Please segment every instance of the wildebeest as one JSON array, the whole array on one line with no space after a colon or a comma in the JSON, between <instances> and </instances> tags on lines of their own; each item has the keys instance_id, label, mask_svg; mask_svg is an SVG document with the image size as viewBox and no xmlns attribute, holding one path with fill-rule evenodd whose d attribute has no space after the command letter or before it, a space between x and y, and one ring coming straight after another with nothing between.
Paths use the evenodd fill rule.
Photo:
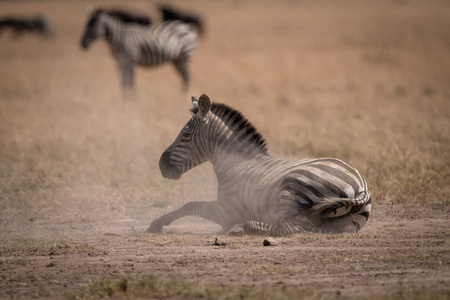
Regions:
<instances>
[{"instance_id":1,"label":"wildebeest","mask_svg":"<svg viewBox=\"0 0 450 300\"><path fill-rule=\"evenodd\" d=\"M197 29L200 36L203 35L205 31L204 26L204 22L202 18L197 14L189 12L185 12L166 4L159 4L158 8L162 15L163 21L177 20L181 21L185 23L189 24Z\"/></svg>"},{"instance_id":2,"label":"wildebeest","mask_svg":"<svg viewBox=\"0 0 450 300\"><path fill-rule=\"evenodd\" d=\"M48 37L54 35L54 31L52 27L51 22L46 16L40 15L30 17L24 17L10 16L4 17L0 19L0 33L5 29L11 29L14 35L17 37L25 33L37 33L43 36Z\"/></svg>"},{"instance_id":3,"label":"wildebeest","mask_svg":"<svg viewBox=\"0 0 450 300\"><path fill-rule=\"evenodd\" d=\"M100 9L96 11L104 11L108 13L109 15L114 17L118 19L122 22L127 24L131 24L133 23L141 25L148 26L152 24L153 23L150 17L146 15L139 13L132 11L134 12L120 8L115 8L106 10ZM88 13L92 12L93 11L89 8L87 9Z\"/></svg>"}]
</instances>

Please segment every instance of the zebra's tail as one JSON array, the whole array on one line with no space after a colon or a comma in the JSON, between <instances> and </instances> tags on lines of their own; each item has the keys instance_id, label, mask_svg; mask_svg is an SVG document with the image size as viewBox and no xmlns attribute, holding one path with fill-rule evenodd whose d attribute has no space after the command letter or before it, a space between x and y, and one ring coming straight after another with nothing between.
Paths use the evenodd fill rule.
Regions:
<instances>
[{"instance_id":1,"label":"zebra's tail","mask_svg":"<svg viewBox=\"0 0 450 300\"><path fill-rule=\"evenodd\" d=\"M310 209L310 214L318 216L322 219L327 219L336 225L340 223L344 224L349 223L354 225L356 232L362 228L368 220L371 209L371 196L370 191L366 190L358 194L356 198L341 198L323 199L322 202L315 205Z\"/></svg>"}]
</instances>

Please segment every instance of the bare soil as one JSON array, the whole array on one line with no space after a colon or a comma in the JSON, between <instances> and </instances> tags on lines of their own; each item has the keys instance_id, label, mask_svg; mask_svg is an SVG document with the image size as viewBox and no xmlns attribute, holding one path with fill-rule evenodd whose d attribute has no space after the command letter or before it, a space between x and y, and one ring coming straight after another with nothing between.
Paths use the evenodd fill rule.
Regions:
<instances>
[{"instance_id":1,"label":"bare soil","mask_svg":"<svg viewBox=\"0 0 450 300\"><path fill-rule=\"evenodd\" d=\"M78 44L86 21L85 6L126 7L151 15L157 23L156 1L2 1L0 7L1 15L45 13L54 22L56 37L48 39L31 35L14 38L6 30L0 33L0 298L96 298L89 288L107 278L158 276L163 280L171 279L222 285L287 286L318 292L325 298L345 297L358 299L365 296L383 299L390 293L401 293L432 292L448 300L450 281L450 6L448 1L405 0L399 1L292 1L248 0L244 1L174 0L173 5L199 13L206 21L206 35L200 42L192 60L192 82L187 94L181 92L181 82L172 66L167 65L151 70L138 69L136 76L136 100L123 102L116 67L104 42L98 41L85 53ZM146 230L152 220L190 201L215 200L217 185L211 166L207 163L189 171L178 181L163 180L158 167L159 156L171 143L190 116L190 96L205 93L214 101L226 103L242 112L266 139L270 154L291 159L328 156L344 159L357 168L367 180L373 197L373 210L368 223L358 234L332 235L306 234L277 238L277 247L263 247L264 236L221 237L227 244L223 246L212 245L221 227L196 217L183 218L165 229L162 235L148 234Z\"/></svg>"},{"instance_id":2,"label":"bare soil","mask_svg":"<svg viewBox=\"0 0 450 300\"><path fill-rule=\"evenodd\" d=\"M102 278L112 278L122 275L131 275L138 278L151 274L167 279L183 279L189 282L207 282L225 284L285 284L308 290L319 291L326 297L343 296L354 298L375 295L386 295L395 291L447 290L450 283L450 244L449 209L423 208L384 204L375 206L370 222L359 234L331 235L314 234L296 235L277 239L277 247L263 247L264 236L221 237L227 244L223 246L214 246L217 227L201 219L189 218L178 221L163 235L145 234L147 225L146 214L135 212L136 219L120 219L120 215L112 213L94 220L86 220L83 224L78 220L29 220L2 228L1 269L1 296L6 298L57 297L73 297L78 292L87 290L88 285L97 282Z\"/></svg>"}]
</instances>

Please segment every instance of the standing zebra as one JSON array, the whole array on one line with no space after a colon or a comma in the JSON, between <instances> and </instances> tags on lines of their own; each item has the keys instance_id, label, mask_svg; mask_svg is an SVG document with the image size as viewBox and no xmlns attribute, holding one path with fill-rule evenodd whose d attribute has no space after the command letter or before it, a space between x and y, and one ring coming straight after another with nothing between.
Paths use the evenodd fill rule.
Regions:
<instances>
[{"instance_id":1,"label":"standing zebra","mask_svg":"<svg viewBox=\"0 0 450 300\"><path fill-rule=\"evenodd\" d=\"M333 158L306 159L297 161L289 161L269 156L265 142L262 137L241 113L223 104L212 104L206 95L202 95L199 100L192 98L194 107L192 111L194 115L181 131L173 143L162 155L159 163L162 174L165 178L178 179L188 170L208 160L212 163L218 182L218 201L206 202L192 202L153 221L148 229L149 232L161 232L163 227L184 216L197 215L221 225L226 233L234 224L242 224L245 233L253 234L268 234L278 236L308 231L338 233L359 231L367 222L371 208L371 196L365 181L358 171L343 161Z\"/></svg>"},{"instance_id":2,"label":"standing zebra","mask_svg":"<svg viewBox=\"0 0 450 300\"><path fill-rule=\"evenodd\" d=\"M147 67L151 67L160 65L166 62L172 62L183 79L183 89L187 90L189 79L189 73L188 68L191 55L197 44L197 35L195 31L191 29L189 25L177 21L165 22L156 26L149 26L136 23L124 23L117 17L103 10L96 10L90 13L90 17L80 44L84 49L88 48L92 42L99 38L105 38L109 45L113 56L117 62L121 76L124 96L132 91L134 84L134 70L136 65Z\"/></svg>"}]
</instances>

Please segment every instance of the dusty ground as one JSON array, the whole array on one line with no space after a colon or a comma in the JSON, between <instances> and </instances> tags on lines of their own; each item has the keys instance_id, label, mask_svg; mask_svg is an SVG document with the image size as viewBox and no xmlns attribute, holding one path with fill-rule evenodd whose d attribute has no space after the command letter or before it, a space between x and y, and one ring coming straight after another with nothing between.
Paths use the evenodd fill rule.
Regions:
<instances>
[{"instance_id":1,"label":"dusty ground","mask_svg":"<svg viewBox=\"0 0 450 300\"><path fill-rule=\"evenodd\" d=\"M162 278L223 285L268 287L285 286L312 291L315 298L343 296L353 298L368 296L382 299L393 293L403 300L421 293L448 300L450 280L450 235L449 220L450 184L450 5L445 1L332 1L173 1L175 5L201 13L206 21L207 35L201 40L192 63L192 84L188 94L180 93L181 83L172 67L166 66L153 70L137 70L136 101L122 102L115 66L104 43L98 42L87 52L80 51L79 42L85 21L84 6L95 2L70 1L0 2L0 14L22 14L46 13L53 21L57 35L53 40L27 35L16 39L4 31L0 37L0 298L96 298L91 287L122 276L136 279L155 274ZM208 94L213 101L224 102L240 110L265 137L271 154L288 158L331 156L342 158L358 168L368 181L373 197L373 212L367 225L356 235L330 235L310 234L279 238L277 247L262 247L263 237L224 237L227 246L212 246L220 227L195 217L179 220L166 229L162 236L144 233L151 220L189 201L214 199L217 185L210 165L206 164L190 171L178 181L163 180L158 169L159 156L172 141L189 117L190 95ZM149 13L157 21L154 1L134 1L127 6ZM125 2L98 2L105 6L126 6Z\"/></svg>"},{"instance_id":2,"label":"dusty ground","mask_svg":"<svg viewBox=\"0 0 450 300\"><path fill-rule=\"evenodd\" d=\"M158 236L143 233L147 225L142 213L140 219L117 219L117 215L94 222L80 224L78 220L56 222L42 221L30 221L18 226L9 226L9 232L2 231L2 236L7 236L0 253L2 257L2 296L19 298L38 297L72 297L85 290L87 285L104 278L130 274L138 278L150 274L186 280L227 284L285 284L308 290L319 291L326 297L342 296L355 297L377 295L381 296L397 291L446 290L450 283L449 249L450 243L449 210L407 208L401 205L375 205L372 221L359 235L298 235L287 238L278 238L278 246L265 248L262 244L264 237L221 237L227 242L227 246L214 246L216 228L201 220L194 219L177 222L167 234ZM32 233L33 240L23 239Z\"/></svg>"}]
</instances>

